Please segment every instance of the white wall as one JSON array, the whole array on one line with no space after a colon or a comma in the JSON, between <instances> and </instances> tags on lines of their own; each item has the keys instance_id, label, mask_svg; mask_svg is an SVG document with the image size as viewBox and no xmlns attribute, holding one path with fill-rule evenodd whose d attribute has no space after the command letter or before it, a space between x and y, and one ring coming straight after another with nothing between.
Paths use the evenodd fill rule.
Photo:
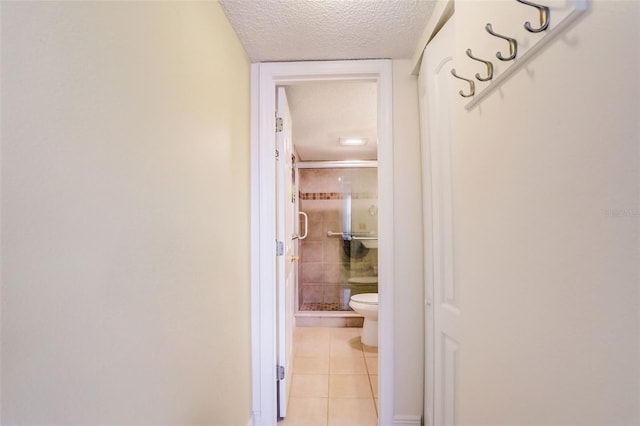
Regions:
<instances>
[{"instance_id":1,"label":"white wall","mask_svg":"<svg viewBox=\"0 0 640 426\"><path fill-rule=\"evenodd\" d=\"M465 112L461 98L456 95L453 154L455 276L460 293L462 320L458 419L460 425L607 425L640 424L640 323L639 319L640 197L640 98L639 3L630 1L593 1L589 14L472 111ZM490 10L501 2L461 2L456 4L457 26L456 67L461 74L470 74L469 61L462 58L467 47L478 53L494 40L490 37L475 37L475 30L495 18Z\"/></svg>"},{"instance_id":2,"label":"white wall","mask_svg":"<svg viewBox=\"0 0 640 426\"><path fill-rule=\"evenodd\" d=\"M419 420L422 413L422 406L424 350L424 319L422 255L422 215L420 145L417 77L412 75L413 63L409 60L393 60L393 67L394 206L394 297L394 382L395 386L394 405L395 418L414 419Z\"/></svg>"},{"instance_id":3,"label":"white wall","mask_svg":"<svg viewBox=\"0 0 640 426\"><path fill-rule=\"evenodd\" d=\"M172 424L245 425L250 414L249 255L249 62L217 2L2 2L2 199L2 317L2 424Z\"/></svg>"}]
</instances>

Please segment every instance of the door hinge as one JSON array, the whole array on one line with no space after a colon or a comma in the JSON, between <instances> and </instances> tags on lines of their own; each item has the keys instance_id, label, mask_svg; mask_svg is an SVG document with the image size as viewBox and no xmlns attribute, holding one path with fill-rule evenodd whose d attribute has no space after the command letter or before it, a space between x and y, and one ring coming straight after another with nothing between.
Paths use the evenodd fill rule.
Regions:
<instances>
[{"instance_id":1,"label":"door hinge","mask_svg":"<svg viewBox=\"0 0 640 426\"><path fill-rule=\"evenodd\" d=\"M282 132L283 130L283 119L280 117L276 117L276 132Z\"/></svg>"},{"instance_id":2,"label":"door hinge","mask_svg":"<svg viewBox=\"0 0 640 426\"><path fill-rule=\"evenodd\" d=\"M285 370L284 366L277 365L276 368L276 373L278 382L279 381L284 380L285 376Z\"/></svg>"},{"instance_id":3,"label":"door hinge","mask_svg":"<svg viewBox=\"0 0 640 426\"><path fill-rule=\"evenodd\" d=\"M279 151L277 148L275 151L275 157L277 161L279 158Z\"/></svg>"},{"instance_id":4,"label":"door hinge","mask_svg":"<svg viewBox=\"0 0 640 426\"><path fill-rule=\"evenodd\" d=\"M284 254L284 243L281 241L276 241L276 255L279 256L283 256Z\"/></svg>"}]
</instances>

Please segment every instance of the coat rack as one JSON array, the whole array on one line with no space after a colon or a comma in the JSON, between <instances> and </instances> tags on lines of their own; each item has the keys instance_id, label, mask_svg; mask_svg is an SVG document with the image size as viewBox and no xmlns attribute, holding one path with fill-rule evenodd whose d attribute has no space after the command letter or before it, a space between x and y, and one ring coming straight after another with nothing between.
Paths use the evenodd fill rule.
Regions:
<instances>
[{"instance_id":1,"label":"coat rack","mask_svg":"<svg viewBox=\"0 0 640 426\"><path fill-rule=\"evenodd\" d=\"M535 24L530 21L523 22L523 31L540 36L529 48L519 50L518 34L501 34L500 29L500 22L486 23L485 28L487 36L491 36L504 40L505 46L494 54L499 61L510 64L497 75L494 71L494 65L489 58L482 58L474 56L471 47L466 50L467 57L474 61L478 61L484 64L487 70L485 77L476 72L475 78L479 83L478 85L474 79L457 73L455 69L450 70L453 77L466 82L469 88L467 92L460 90L459 95L465 98L472 98L464 107L469 111L479 103L532 58L546 45L556 38L588 10L588 0L573 0L572 9L563 16L552 16L553 10L548 6L527 0L513 0L525 7L529 7L538 11L539 22Z\"/></svg>"}]
</instances>

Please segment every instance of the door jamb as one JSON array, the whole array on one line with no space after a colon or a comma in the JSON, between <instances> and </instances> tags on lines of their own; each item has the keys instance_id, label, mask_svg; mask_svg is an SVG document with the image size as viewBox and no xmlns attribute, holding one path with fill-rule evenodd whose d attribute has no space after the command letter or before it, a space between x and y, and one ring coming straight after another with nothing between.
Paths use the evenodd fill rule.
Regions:
<instances>
[{"instance_id":1,"label":"door jamb","mask_svg":"<svg viewBox=\"0 0 640 426\"><path fill-rule=\"evenodd\" d=\"M292 62L251 64L251 277L252 415L254 425L274 425L276 421L276 346L275 239L275 90L277 85L327 80L349 80L378 82L378 121L379 261L379 342L379 425L393 424L393 402L394 394L393 371L394 346L393 301L394 254L393 239L393 151L392 128L392 62L388 60L361 60L355 61Z\"/></svg>"}]
</instances>

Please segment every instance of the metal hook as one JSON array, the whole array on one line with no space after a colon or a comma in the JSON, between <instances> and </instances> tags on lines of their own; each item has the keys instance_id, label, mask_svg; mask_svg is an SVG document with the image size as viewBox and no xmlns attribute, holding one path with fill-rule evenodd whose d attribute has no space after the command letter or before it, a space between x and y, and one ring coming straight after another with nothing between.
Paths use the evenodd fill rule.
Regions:
<instances>
[{"instance_id":1,"label":"metal hook","mask_svg":"<svg viewBox=\"0 0 640 426\"><path fill-rule=\"evenodd\" d=\"M546 6L541 5L525 0L516 0L520 3L530 6L534 7L539 10L540 24L540 28L534 29L528 20L524 25L525 29L530 32L535 33L541 32L547 29L549 25L550 19L550 8Z\"/></svg>"},{"instance_id":2,"label":"metal hook","mask_svg":"<svg viewBox=\"0 0 640 426\"><path fill-rule=\"evenodd\" d=\"M490 34L497 37L508 41L510 54L508 57L504 58L501 52L497 52L496 55L497 58L503 61L507 61L515 59L517 52L517 42L515 39L495 33L492 28L492 26L489 22L485 27L486 31Z\"/></svg>"},{"instance_id":3,"label":"metal hook","mask_svg":"<svg viewBox=\"0 0 640 426\"><path fill-rule=\"evenodd\" d=\"M470 93L468 94L464 94L462 90L459 91L459 94L463 97L470 97L474 96L475 92L475 82L472 80L467 79L463 77L458 76L456 73L455 69L451 69L451 74L455 77L462 80L467 81L470 86Z\"/></svg>"},{"instance_id":4,"label":"metal hook","mask_svg":"<svg viewBox=\"0 0 640 426\"><path fill-rule=\"evenodd\" d=\"M492 79L493 77L493 65L490 61L486 61L482 59L472 56L472 50L467 48L466 52L467 56L472 59L481 62L485 64L487 68L487 72L488 76L485 78L480 77L480 74L478 73L475 74L476 79L480 81L488 81Z\"/></svg>"}]
</instances>

